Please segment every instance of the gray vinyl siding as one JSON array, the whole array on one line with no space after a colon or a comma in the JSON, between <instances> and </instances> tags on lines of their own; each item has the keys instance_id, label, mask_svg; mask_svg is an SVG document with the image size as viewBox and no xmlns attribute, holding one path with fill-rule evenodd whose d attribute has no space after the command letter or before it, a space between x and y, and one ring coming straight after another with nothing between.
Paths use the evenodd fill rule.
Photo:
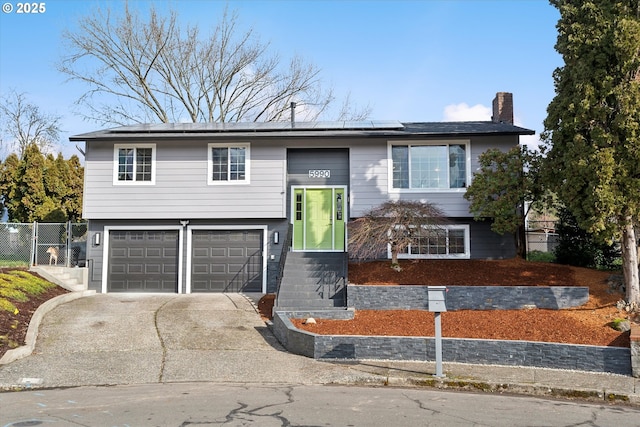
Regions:
<instances>
[{"instance_id":1,"label":"gray vinyl siding","mask_svg":"<svg viewBox=\"0 0 640 427\"><path fill-rule=\"evenodd\" d=\"M169 219L286 218L288 213L287 196L291 182L287 183L287 149L314 148L336 148L347 149L349 179L345 183L339 170L332 166L332 179L328 182L314 181L319 185L332 185L336 179L350 186L350 217L358 217L370 208L390 199L415 199L433 202L450 217L471 217L463 191L423 192L389 192L388 147L386 138L366 138L358 139L293 138L285 140L244 140L236 142L250 143L250 183L233 185L209 185L207 181L208 173L208 140L156 141L156 176L154 185L113 185L114 142L91 141L87 145L85 168L85 189L83 215L86 219ZM489 148L494 147L506 150L518 144L518 136L475 136L470 138L471 175L478 170L478 156ZM321 168L321 162L314 166L312 157L307 168ZM153 143L153 140L140 140L139 143ZM441 141L447 138L436 138Z\"/></svg>"},{"instance_id":2,"label":"gray vinyl siding","mask_svg":"<svg viewBox=\"0 0 640 427\"><path fill-rule=\"evenodd\" d=\"M473 217L469 212L469 202L465 200L463 191L421 192L417 191L403 192L389 192L389 174L388 149L387 140L369 140L362 144L353 144L350 151L351 191L351 217L361 216L365 211L387 200L421 200L435 203L448 217ZM489 137L474 137L470 139L471 172L472 176L479 169L478 156L489 148L499 148L505 151L518 144L518 136L491 136ZM451 141L465 140L463 138L456 138ZM445 138L437 138L438 141L448 140ZM429 140L425 138L419 141Z\"/></svg>"},{"instance_id":3,"label":"gray vinyl siding","mask_svg":"<svg viewBox=\"0 0 640 427\"><path fill-rule=\"evenodd\" d=\"M99 232L102 240L104 237L104 224L99 222L89 221L87 241L87 252L88 282L88 289L98 292L102 291L103 252L104 245L103 241L98 245L95 244L95 235Z\"/></svg>"},{"instance_id":4,"label":"gray vinyl siding","mask_svg":"<svg viewBox=\"0 0 640 427\"><path fill-rule=\"evenodd\" d=\"M286 218L285 199L285 173L286 151L282 145L266 142L250 143L250 184L208 185L208 141L193 141L185 140L177 142L160 141L156 143L156 176L154 185L118 185L113 183L114 173L114 142L91 141L87 146L85 168L85 188L91 189L84 194L83 216L87 219L164 219L175 218L186 219L209 218ZM154 143L146 140L140 143Z\"/></svg>"},{"instance_id":5,"label":"gray vinyl siding","mask_svg":"<svg viewBox=\"0 0 640 427\"><path fill-rule=\"evenodd\" d=\"M470 254L472 259L508 259L516 256L515 239L514 235L508 233L502 236L490 230L491 225L490 221L472 221L469 222L470 226Z\"/></svg>"}]
</instances>

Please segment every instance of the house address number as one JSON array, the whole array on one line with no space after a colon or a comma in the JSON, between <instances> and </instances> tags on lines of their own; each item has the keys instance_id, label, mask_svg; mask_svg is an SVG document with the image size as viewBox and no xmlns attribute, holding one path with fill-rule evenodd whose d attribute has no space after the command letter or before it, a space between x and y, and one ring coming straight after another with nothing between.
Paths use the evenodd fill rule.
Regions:
<instances>
[{"instance_id":1,"label":"house address number","mask_svg":"<svg viewBox=\"0 0 640 427\"><path fill-rule=\"evenodd\" d=\"M330 170L309 170L309 178L330 178Z\"/></svg>"}]
</instances>

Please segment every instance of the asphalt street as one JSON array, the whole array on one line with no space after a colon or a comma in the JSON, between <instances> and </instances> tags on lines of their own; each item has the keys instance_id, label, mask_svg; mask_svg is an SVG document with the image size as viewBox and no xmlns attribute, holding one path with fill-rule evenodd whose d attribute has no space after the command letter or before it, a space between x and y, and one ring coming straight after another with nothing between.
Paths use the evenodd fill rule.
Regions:
<instances>
[{"instance_id":1,"label":"asphalt street","mask_svg":"<svg viewBox=\"0 0 640 427\"><path fill-rule=\"evenodd\" d=\"M306 426L335 425L436 425L537 426L604 425L627 426L640 425L640 412L630 404L637 404L638 379L620 375L548 369L444 363L445 377L434 381L433 362L363 360L324 362L292 354L283 348L259 316L253 301L240 294L184 295L97 294L60 304L43 316L33 353L0 366L0 427L48 425L75 426L223 425ZM512 393L562 397L566 400L513 397ZM454 393L450 390L483 390L483 394Z\"/></svg>"},{"instance_id":2,"label":"asphalt street","mask_svg":"<svg viewBox=\"0 0 640 427\"><path fill-rule=\"evenodd\" d=\"M507 427L520 426L603 426L629 427L640 425L640 412L637 408L504 395L465 393L429 389L349 386L175 383L106 387L82 387L58 390L37 390L14 393L0 393L0 427L53 426L243 426L253 425L263 427L280 426L446 426L450 427L485 426Z\"/></svg>"}]
</instances>

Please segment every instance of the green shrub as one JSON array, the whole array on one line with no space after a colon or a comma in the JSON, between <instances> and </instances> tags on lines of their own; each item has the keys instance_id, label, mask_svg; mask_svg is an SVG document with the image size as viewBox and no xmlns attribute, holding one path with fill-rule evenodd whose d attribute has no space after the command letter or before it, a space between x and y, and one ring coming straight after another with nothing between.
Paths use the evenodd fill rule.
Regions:
<instances>
[{"instance_id":1,"label":"green shrub","mask_svg":"<svg viewBox=\"0 0 640 427\"><path fill-rule=\"evenodd\" d=\"M607 270L614 269L616 260L620 257L620 253L618 249L615 245L601 242L593 234L589 233L580 227L575 217L565 208L559 208L559 222L556 230L558 234L558 245L554 251L557 263L590 268L597 268Z\"/></svg>"},{"instance_id":2,"label":"green shrub","mask_svg":"<svg viewBox=\"0 0 640 427\"><path fill-rule=\"evenodd\" d=\"M39 295L56 286L56 285L32 274L23 270L11 270L5 273L0 273L0 311L7 311L13 314L16 308L12 302L24 302L29 300L29 297Z\"/></svg>"},{"instance_id":3,"label":"green shrub","mask_svg":"<svg viewBox=\"0 0 640 427\"><path fill-rule=\"evenodd\" d=\"M18 302L24 302L28 301L28 297L23 290L13 288L9 286L0 286L0 298L11 300Z\"/></svg>"},{"instance_id":4,"label":"green shrub","mask_svg":"<svg viewBox=\"0 0 640 427\"><path fill-rule=\"evenodd\" d=\"M535 250L534 251L530 251L527 255L527 259L528 261L539 262L547 262L551 263L555 262L555 256L553 252L546 252Z\"/></svg>"},{"instance_id":5,"label":"green shrub","mask_svg":"<svg viewBox=\"0 0 640 427\"><path fill-rule=\"evenodd\" d=\"M2 297L0 297L0 311L5 311L14 314L16 313L17 309L14 304L9 301L9 300Z\"/></svg>"}]
</instances>

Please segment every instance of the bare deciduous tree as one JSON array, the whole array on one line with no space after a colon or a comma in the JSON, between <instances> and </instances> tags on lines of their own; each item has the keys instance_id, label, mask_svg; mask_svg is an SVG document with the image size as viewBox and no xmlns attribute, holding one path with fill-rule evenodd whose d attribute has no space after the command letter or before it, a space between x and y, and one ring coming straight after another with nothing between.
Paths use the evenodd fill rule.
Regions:
<instances>
[{"instance_id":1,"label":"bare deciduous tree","mask_svg":"<svg viewBox=\"0 0 640 427\"><path fill-rule=\"evenodd\" d=\"M76 30L63 33L69 54L63 58L58 68L72 79L86 83L90 88L78 101L85 117L103 123L126 124L134 122L176 122L186 120L196 122L274 121L290 119L290 102L295 102L305 114L304 120L313 120L319 117L334 100L333 92L322 88L319 69L296 56L285 65L277 55L268 52L269 45L261 42L251 30L242 32L238 27L238 15L226 10L210 35L204 37L197 26L179 27L177 11L173 10L166 16L162 16L152 6L148 18L143 19L138 12L131 10L127 4L121 15L115 15L109 10L99 9L81 19ZM356 119L369 114L366 108L361 112L351 112Z\"/></svg>"},{"instance_id":2,"label":"bare deciduous tree","mask_svg":"<svg viewBox=\"0 0 640 427\"><path fill-rule=\"evenodd\" d=\"M398 254L408 248L410 244L416 244L417 239L430 237L442 230L446 220L443 212L432 203L408 200L388 201L367 211L362 217L356 219L349 224L349 253L357 259L375 259L387 250L387 246L391 247L392 263L392 268L400 270L398 263Z\"/></svg>"},{"instance_id":3,"label":"bare deciduous tree","mask_svg":"<svg viewBox=\"0 0 640 427\"><path fill-rule=\"evenodd\" d=\"M0 114L2 121L3 130L11 139L9 148L18 154L18 158L22 157L27 146L34 144L43 152L47 152L59 139L61 117L49 114L43 113L38 106L29 103L24 93L19 93L12 89L8 94L3 97L0 103Z\"/></svg>"}]
</instances>

